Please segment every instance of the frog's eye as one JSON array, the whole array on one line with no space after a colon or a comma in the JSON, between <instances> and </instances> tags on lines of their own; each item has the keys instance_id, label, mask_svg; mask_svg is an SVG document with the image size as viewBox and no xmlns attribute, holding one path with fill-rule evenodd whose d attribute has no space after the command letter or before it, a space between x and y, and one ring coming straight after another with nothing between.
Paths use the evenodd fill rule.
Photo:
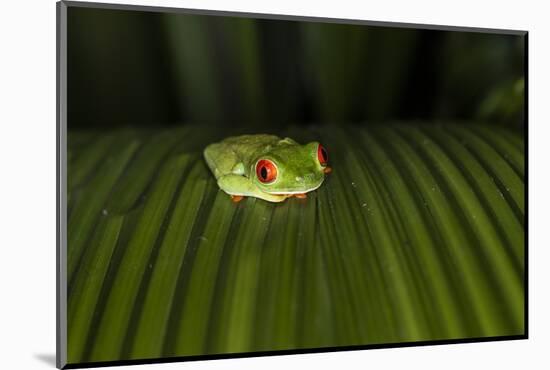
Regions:
<instances>
[{"instance_id":1,"label":"frog's eye","mask_svg":"<svg viewBox=\"0 0 550 370\"><path fill-rule=\"evenodd\" d=\"M266 159L262 159L257 162L256 166L256 170L257 178L263 183L271 183L276 179L277 175L277 169L275 165L272 161Z\"/></svg>"},{"instance_id":2,"label":"frog's eye","mask_svg":"<svg viewBox=\"0 0 550 370\"><path fill-rule=\"evenodd\" d=\"M318 159L320 163L322 166L326 166L328 162L328 154L325 148L320 144L319 144L317 152Z\"/></svg>"}]
</instances>

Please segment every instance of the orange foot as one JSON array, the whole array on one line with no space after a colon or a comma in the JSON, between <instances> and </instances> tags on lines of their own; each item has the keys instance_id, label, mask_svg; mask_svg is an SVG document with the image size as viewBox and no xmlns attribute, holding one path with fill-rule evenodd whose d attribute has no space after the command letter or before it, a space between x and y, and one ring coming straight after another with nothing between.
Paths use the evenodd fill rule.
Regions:
<instances>
[{"instance_id":1,"label":"orange foot","mask_svg":"<svg viewBox=\"0 0 550 370\"><path fill-rule=\"evenodd\" d=\"M299 194L296 194L294 195L296 198L303 199L307 198L307 194L303 193Z\"/></svg>"},{"instance_id":2,"label":"orange foot","mask_svg":"<svg viewBox=\"0 0 550 370\"><path fill-rule=\"evenodd\" d=\"M332 168L331 167L327 167L323 170L325 174L328 174L332 172Z\"/></svg>"},{"instance_id":3,"label":"orange foot","mask_svg":"<svg viewBox=\"0 0 550 370\"><path fill-rule=\"evenodd\" d=\"M231 195L231 198L234 203L237 203L244 199L244 197L242 196Z\"/></svg>"}]
</instances>

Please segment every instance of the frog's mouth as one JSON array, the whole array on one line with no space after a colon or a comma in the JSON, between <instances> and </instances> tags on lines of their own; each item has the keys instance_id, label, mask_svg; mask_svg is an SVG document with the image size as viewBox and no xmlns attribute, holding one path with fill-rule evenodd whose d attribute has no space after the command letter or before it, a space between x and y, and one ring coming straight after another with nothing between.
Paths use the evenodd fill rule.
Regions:
<instances>
[{"instance_id":1,"label":"frog's mouth","mask_svg":"<svg viewBox=\"0 0 550 370\"><path fill-rule=\"evenodd\" d=\"M321 186L324 181L324 178L323 180L319 182L319 184L313 187L306 190L305 188L303 189L284 190L282 191L266 191L264 190L265 193L276 195L287 195L302 194L307 193L313 191L317 189Z\"/></svg>"}]
</instances>

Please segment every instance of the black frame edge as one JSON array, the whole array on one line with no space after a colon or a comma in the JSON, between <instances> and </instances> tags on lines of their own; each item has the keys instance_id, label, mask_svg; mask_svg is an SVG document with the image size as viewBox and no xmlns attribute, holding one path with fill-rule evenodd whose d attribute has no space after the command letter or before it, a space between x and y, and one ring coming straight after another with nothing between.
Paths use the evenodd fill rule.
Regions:
<instances>
[{"instance_id":1,"label":"black frame edge","mask_svg":"<svg viewBox=\"0 0 550 370\"><path fill-rule=\"evenodd\" d=\"M525 142L524 165L525 165L524 188L523 194L525 198L525 202L524 251L525 270L524 273L523 288L525 292L524 299L524 312L523 312L525 320L523 326L525 333L525 338L529 339L529 246L529 162L529 32L525 32L523 51L524 52L523 59L524 88L523 99L524 99L523 106L523 139Z\"/></svg>"},{"instance_id":2,"label":"black frame edge","mask_svg":"<svg viewBox=\"0 0 550 370\"><path fill-rule=\"evenodd\" d=\"M112 10L128 10L150 12L164 12L194 15L200 15L223 16L294 21L304 21L326 23L336 23L362 25L379 26L399 28L410 28L431 30L454 31L467 32L490 33L517 35L524 35L528 30L498 29L475 27L424 24L388 21L382 21L366 20L347 18L335 18L316 16L305 16L282 14L256 13L220 10L214 10L191 8L181 8L124 4L117 4L97 2L84 2L69 0L62 0L67 6L85 8L90 8Z\"/></svg>"},{"instance_id":3,"label":"black frame edge","mask_svg":"<svg viewBox=\"0 0 550 370\"><path fill-rule=\"evenodd\" d=\"M66 165L66 153L67 83L67 65L66 61L67 49L67 4L61 1L56 3L56 181L56 201L57 205L56 220L56 303L56 367L60 369L65 367L67 363L67 320L66 261Z\"/></svg>"},{"instance_id":4,"label":"black frame edge","mask_svg":"<svg viewBox=\"0 0 550 370\"><path fill-rule=\"evenodd\" d=\"M514 340L523 340L527 339L527 335L512 335L510 336L484 337L447 340L436 340L412 342L407 342L350 346L330 347L307 349L300 349L269 351L249 352L206 355L170 357L147 359L124 360L93 362L73 364L68 364L62 369L94 368L98 367L136 365L165 363L199 361L238 358L263 357L287 355L308 354L351 351L396 348L401 348L438 345L459 344L505 341Z\"/></svg>"}]
</instances>

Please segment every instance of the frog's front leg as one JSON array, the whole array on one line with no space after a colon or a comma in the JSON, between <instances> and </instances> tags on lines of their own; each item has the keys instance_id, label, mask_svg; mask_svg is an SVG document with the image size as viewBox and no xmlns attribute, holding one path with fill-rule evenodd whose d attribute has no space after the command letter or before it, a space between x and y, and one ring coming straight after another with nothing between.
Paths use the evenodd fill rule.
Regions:
<instances>
[{"instance_id":1,"label":"frog's front leg","mask_svg":"<svg viewBox=\"0 0 550 370\"><path fill-rule=\"evenodd\" d=\"M237 202L242 200L238 197L251 196L263 199L272 202L279 202L283 201L288 197L285 195L268 194L261 191L245 176L233 174L227 174L219 178L217 182L219 187L225 192L233 197L233 200Z\"/></svg>"}]
</instances>

